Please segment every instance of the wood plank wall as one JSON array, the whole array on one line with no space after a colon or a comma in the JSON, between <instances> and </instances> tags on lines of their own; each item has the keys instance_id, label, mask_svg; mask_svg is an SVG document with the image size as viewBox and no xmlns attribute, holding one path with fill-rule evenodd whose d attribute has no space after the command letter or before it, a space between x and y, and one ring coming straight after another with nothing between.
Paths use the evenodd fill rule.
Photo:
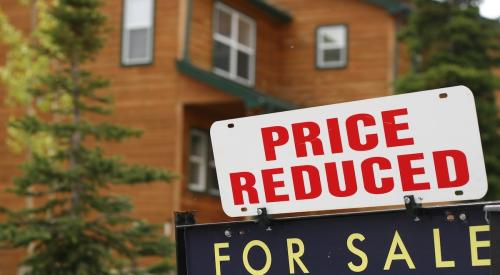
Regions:
<instances>
[{"instance_id":1,"label":"wood plank wall","mask_svg":"<svg viewBox=\"0 0 500 275\"><path fill-rule=\"evenodd\" d=\"M274 95L285 98L302 105L309 106L321 105L387 95L391 94L391 85L393 75L395 30L395 20L386 10L359 0L319 0L311 1L289 0L271 0L277 5L291 12L294 16L294 22L282 31L280 58L280 64L283 70ZM348 40L348 46L349 54L347 67L342 69L332 69L318 70L315 66L315 31L318 26L341 23L347 24L349 29Z\"/></svg>"}]
</instances>

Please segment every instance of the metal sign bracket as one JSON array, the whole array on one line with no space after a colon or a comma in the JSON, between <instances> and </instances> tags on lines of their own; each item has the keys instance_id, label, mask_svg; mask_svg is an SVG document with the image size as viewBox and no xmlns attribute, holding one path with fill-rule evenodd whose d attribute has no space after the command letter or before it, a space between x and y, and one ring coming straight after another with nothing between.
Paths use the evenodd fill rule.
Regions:
<instances>
[{"instance_id":1,"label":"metal sign bracket","mask_svg":"<svg viewBox=\"0 0 500 275\"><path fill-rule=\"evenodd\" d=\"M257 209L257 213L256 222L267 230L269 230L272 223L272 219L270 215L268 213L266 208L265 207L263 208L259 208Z\"/></svg>"},{"instance_id":2,"label":"metal sign bracket","mask_svg":"<svg viewBox=\"0 0 500 275\"><path fill-rule=\"evenodd\" d=\"M404 196L404 200L405 206L407 213L411 215L414 219L415 222L420 221L420 218L423 213L423 211L422 204L417 202L414 196L415 195L406 195L408 196Z\"/></svg>"}]
</instances>

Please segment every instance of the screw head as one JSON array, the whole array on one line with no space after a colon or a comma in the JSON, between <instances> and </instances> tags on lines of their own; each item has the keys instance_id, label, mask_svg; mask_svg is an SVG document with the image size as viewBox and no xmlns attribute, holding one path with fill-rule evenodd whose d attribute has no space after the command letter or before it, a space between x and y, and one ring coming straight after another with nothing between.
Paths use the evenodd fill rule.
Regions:
<instances>
[{"instance_id":1,"label":"screw head","mask_svg":"<svg viewBox=\"0 0 500 275\"><path fill-rule=\"evenodd\" d=\"M409 197L405 196L404 199L405 204L409 204L411 201Z\"/></svg>"},{"instance_id":2,"label":"screw head","mask_svg":"<svg viewBox=\"0 0 500 275\"><path fill-rule=\"evenodd\" d=\"M233 235L232 234L230 230L228 229L227 228L224 232L224 235L229 238Z\"/></svg>"},{"instance_id":3,"label":"screw head","mask_svg":"<svg viewBox=\"0 0 500 275\"><path fill-rule=\"evenodd\" d=\"M464 213L463 213L459 215L459 217L461 221L465 221L467 218L466 214Z\"/></svg>"},{"instance_id":4,"label":"screw head","mask_svg":"<svg viewBox=\"0 0 500 275\"><path fill-rule=\"evenodd\" d=\"M262 209L258 208L260 209L257 209L257 213L258 215L262 215L263 212Z\"/></svg>"}]
</instances>

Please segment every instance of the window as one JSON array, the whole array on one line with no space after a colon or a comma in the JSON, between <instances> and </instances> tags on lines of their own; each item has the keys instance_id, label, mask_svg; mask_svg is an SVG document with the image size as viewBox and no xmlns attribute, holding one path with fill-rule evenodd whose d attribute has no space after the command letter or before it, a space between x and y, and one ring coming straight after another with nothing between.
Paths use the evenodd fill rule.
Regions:
<instances>
[{"instance_id":1,"label":"window","mask_svg":"<svg viewBox=\"0 0 500 275\"><path fill-rule=\"evenodd\" d=\"M207 192L212 195L219 195L219 190L213 155L208 133L204 131L196 129L191 129L190 133L188 171L188 186L190 190L198 192Z\"/></svg>"},{"instance_id":2,"label":"window","mask_svg":"<svg viewBox=\"0 0 500 275\"><path fill-rule=\"evenodd\" d=\"M154 0L124 0L124 15L123 22L122 45L122 64L127 65L138 65L151 63L153 58L153 37L154 33L153 26Z\"/></svg>"},{"instance_id":3,"label":"window","mask_svg":"<svg viewBox=\"0 0 500 275\"><path fill-rule=\"evenodd\" d=\"M316 63L318 68L339 68L347 66L347 25L331 25L329 26L323 26L318 28L316 35L316 42L317 46L316 55Z\"/></svg>"},{"instance_id":4,"label":"window","mask_svg":"<svg viewBox=\"0 0 500 275\"><path fill-rule=\"evenodd\" d=\"M253 85L255 77L255 40L256 29L254 20L219 2L215 3L214 20L214 29L213 33L214 43L214 72L219 75L223 76L245 85Z\"/></svg>"}]
</instances>

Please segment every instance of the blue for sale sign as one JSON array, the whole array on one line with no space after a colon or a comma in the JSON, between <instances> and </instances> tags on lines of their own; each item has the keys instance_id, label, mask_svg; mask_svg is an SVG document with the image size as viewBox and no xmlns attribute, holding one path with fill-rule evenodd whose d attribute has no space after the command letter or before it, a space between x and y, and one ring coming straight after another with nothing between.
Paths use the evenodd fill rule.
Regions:
<instances>
[{"instance_id":1,"label":"blue for sale sign","mask_svg":"<svg viewBox=\"0 0 500 275\"><path fill-rule=\"evenodd\" d=\"M403 210L337 215L330 215L302 218L291 218L274 220L269 227L260 225L252 221L199 225L177 226L177 240L182 248L178 257L179 269L190 275L226 275L249 274L261 275L308 274L324 275L357 273L367 275L385 274L390 275L413 274L439 275L444 274L485 275L490 274L490 228L485 219L483 210L484 204L470 204L465 205L425 208L417 219Z\"/></svg>"}]
</instances>

